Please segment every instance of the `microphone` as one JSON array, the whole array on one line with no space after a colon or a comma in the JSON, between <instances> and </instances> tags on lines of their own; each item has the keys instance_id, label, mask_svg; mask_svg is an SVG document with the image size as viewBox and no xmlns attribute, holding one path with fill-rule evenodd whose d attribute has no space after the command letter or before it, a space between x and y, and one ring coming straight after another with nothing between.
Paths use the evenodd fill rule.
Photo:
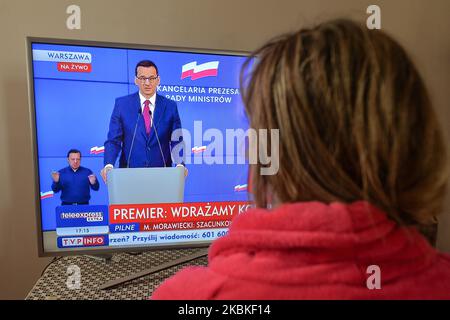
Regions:
<instances>
[{"instance_id":1,"label":"microphone","mask_svg":"<svg viewBox=\"0 0 450 320\"><path fill-rule=\"evenodd\" d=\"M129 166L131 155L132 150L134 143L136 133L138 124L141 114L141 109L139 108L138 112L138 116L136 122L134 132L130 149L129 155L127 161L127 168L129 168Z\"/></svg>"},{"instance_id":2,"label":"microphone","mask_svg":"<svg viewBox=\"0 0 450 320\"><path fill-rule=\"evenodd\" d=\"M166 167L166 163L164 155L162 151L162 150L159 138L157 131L156 124L155 126L153 115L150 109L149 108L149 113L152 120L152 126L155 130L155 132L159 148L162 158L164 162L164 167Z\"/></svg>"}]
</instances>

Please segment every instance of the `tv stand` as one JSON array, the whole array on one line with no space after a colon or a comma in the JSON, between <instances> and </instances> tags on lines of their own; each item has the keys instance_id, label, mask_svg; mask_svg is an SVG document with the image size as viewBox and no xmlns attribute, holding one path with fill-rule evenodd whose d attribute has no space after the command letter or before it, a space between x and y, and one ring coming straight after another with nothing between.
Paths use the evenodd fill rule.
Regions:
<instances>
[{"instance_id":1,"label":"tv stand","mask_svg":"<svg viewBox=\"0 0 450 320\"><path fill-rule=\"evenodd\" d=\"M92 259L104 262L106 263L110 262L113 256L112 254L96 254L92 255L83 255L85 256L91 259Z\"/></svg>"},{"instance_id":2,"label":"tv stand","mask_svg":"<svg viewBox=\"0 0 450 320\"><path fill-rule=\"evenodd\" d=\"M203 257L207 256L208 250L210 248L204 248L195 253L164 263L155 267L150 268L134 274L121 278L114 280L109 281L99 286L98 289L104 290L113 288L121 284L158 272L190 261Z\"/></svg>"}]
</instances>

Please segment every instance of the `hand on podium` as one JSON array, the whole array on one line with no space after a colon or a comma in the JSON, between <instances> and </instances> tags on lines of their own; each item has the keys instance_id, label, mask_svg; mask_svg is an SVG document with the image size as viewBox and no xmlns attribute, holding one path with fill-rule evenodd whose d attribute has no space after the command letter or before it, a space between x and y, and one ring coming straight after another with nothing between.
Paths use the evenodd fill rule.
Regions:
<instances>
[{"instance_id":1,"label":"hand on podium","mask_svg":"<svg viewBox=\"0 0 450 320\"><path fill-rule=\"evenodd\" d=\"M103 180L106 185L107 182L107 172L113 169L113 166L111 165L106 165L101 171L101 173L100 173Z\"/></svg>"},{"instance_id":2,"label":"hand on podium","mask_svg":"<svg viewBox=\"0 0 450 320\"><path fill-rule=\"evenodd\" d=\"M184 165L180 164L177 164L177 167L184 167L184 174L186 178L188 174L188 170Z\"/></svg>"}]
</instances>

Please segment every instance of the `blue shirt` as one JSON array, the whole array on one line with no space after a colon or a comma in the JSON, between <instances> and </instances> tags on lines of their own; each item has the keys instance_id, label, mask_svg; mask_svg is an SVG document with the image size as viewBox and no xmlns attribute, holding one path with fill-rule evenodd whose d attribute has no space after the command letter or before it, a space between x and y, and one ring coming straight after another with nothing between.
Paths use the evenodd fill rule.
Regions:
<instances>
[{"instance_id":1,"label":"blue shirt","mask_svg":"<svg viewBox=\"0 0 450 320\"><path fill-rule=\"evenodd\" d=\"M57 183L53 181L51 188L56 193L61 191L61 201L66 202L74 202L79 203L84 202L88 202L90 198L90 190L91 188L96 191L99 190L99 183L97 179L95 185L91 185L88 176L94 173L89 169L81 166L75 171L69 166L60 170L59 171L60 177Z\"/></svg>"}]
</instances>

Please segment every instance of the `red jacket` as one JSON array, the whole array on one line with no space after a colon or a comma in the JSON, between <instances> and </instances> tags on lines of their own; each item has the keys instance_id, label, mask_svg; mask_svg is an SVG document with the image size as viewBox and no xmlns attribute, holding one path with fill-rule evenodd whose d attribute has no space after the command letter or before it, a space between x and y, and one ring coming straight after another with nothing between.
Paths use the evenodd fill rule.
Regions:
<instances>
[{"instance_id":1,"label":"red jacket","mask_svg":"<svg viewBox=\"0 0 450 320\"><path fill-rule=\"evenodd\" d=\"M400 227L379 210L365 202L360 201L348 205L340 203L325 204L316 202L285 204L271 211L260 209L252 209L234 219L228 235L215 241L209 249L209 267L187 267L160 285L153 294L152 299L450 299L450 255L437 252L415 229ZM374 285L378 276L380 289L368 289L368 283ZM373 265L379 266L379 273L373 269Z\"/></svg>"}]
</instances>

